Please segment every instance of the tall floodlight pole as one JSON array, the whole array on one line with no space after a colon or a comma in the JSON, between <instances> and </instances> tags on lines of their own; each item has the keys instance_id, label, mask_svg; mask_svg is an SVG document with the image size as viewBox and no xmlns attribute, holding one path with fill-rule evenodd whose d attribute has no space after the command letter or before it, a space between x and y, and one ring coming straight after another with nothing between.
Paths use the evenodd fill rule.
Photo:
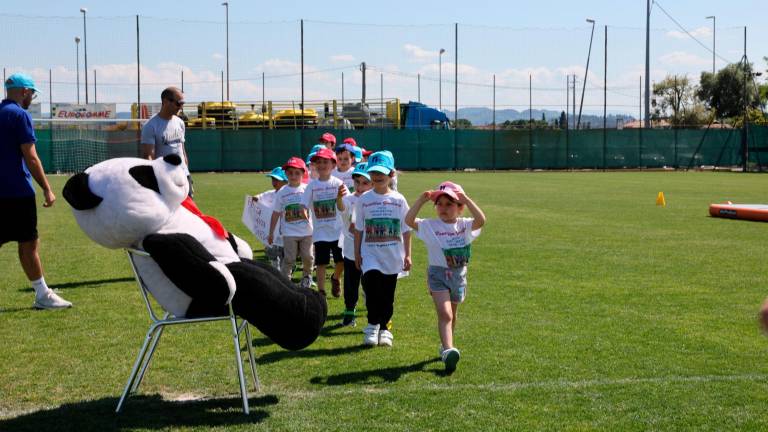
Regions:
<instances>
[{"instance_id":1,"label":"tall floodlight pole","mask_svg":"<svg viewBox=\"0 0 768 432\"><path fill-rule=\"evenodd\" d=\"M230 101L230 78L229 55L229 41L228 18L229 15L228 10L229 2L224 2L220 4L225 7L225 22L226 44L226 92L227 100Z\"/></svg>"},{"instance_id":2,"label":"tall floodlight pole","mask_svg":"<svg viewBox=\"0 0 768 432\"><path fill-rule=\"evenodd\" d=\"M300 108L302 111L302 117L304 113L303 111L304 109L304 33L303 18L300 21L300 55L301 71L300 69L301 77L301 103ZM303 121L302 123L302 129L303 127Z\"/></svg>"},{"instance_id":3,"label":"tall floodlight pole","mask_svg":"<svg viewBox=\"0 0 768 432\"><path fill-rule=\"evenodd\" d=\"M584 97L586 84L588 76L588 72L591 54L591 50L593 39L595 25L595 21L591 19L586 19L587 22L592 24L592 28L591 33L587 59L585 71L585 77L583 83L579 112L577 120L576 129L579 129L580 124L580 120L582 112Z\"/></svg>"},{"instance_id":4,"label":"tall floodlight pole","mask_svg":"<svg viewBox=\"0 0 768 432\"><path fill-rule=\"evenodd\" d=\"M85 88L85 102L87 105L89 101L88 92L88 73L87 50L87 41L86 20L87 8L82 7L84 8L80 8L80 11L83 15L83 31L84 53L84 66Z\"/></svg>"},{"instance_id":5,"label":"tall floodlight pole","mask_svg":"<svg viewBox=\"0 0 768 432\"><path fill-rule=\"evenodd\" d=\"M705 18L708 19L712 19L713 21L713 28L712 59L712 73L714 77L715 72L716 44L716 38L715 40L716 32L716 17L714 16L709 16Z\"/></svg>"},{"instance_id":6,"label":"tall floodlight pole","mask_svg":"<svg viewBox=\"0 0 768 432\"><path fill-rule=\"evenodd\" d=\"M644 123L644 128L650 128L650 22L651 0L647 0L646 25L646 48L645 71L645 75L644 116L645 116Z\"/></svg>"},{"instance_id":7,"label":"tall floodlight pole","mask_svg":"<svg viewBox=\"0 0 768 432\"><path fill-rule=\"evenodd\" d=\"M458 23L455 23L455 48L454 55L455 53L454 66L454 124L457 124L458 116Z\"/></svg>"},{"instance_id":8,"label":"tall floodlight pole","mask_svg":"<svg viewBox=\"0 0 768 432\"><path fill-rule=\"evenodd\" d=\"M442 61L441 63L442 56L445 52L445 49L441 48L439 51L439 110L442 111Z\"/></svg>"},{"instance_id":9,"label":"tall floodlight pole","mask_svg":"<svg viewBox=\"0 0 768 432\"><path fill-rule=\"evenodd\" d=\"M80 37L75 36L76 50L76 88L77 94L76 99L78 106L80 103L80 82L79 77L80 79L79 70L79 44L81 40Z\"/></svg>"}]
</instances>

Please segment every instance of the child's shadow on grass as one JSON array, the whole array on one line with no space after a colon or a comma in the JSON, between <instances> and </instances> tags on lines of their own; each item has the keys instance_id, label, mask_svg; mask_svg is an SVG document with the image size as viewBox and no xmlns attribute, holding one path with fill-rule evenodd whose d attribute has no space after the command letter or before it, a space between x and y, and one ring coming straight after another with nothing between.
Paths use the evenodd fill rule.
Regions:
<instances>
[{"instance_id":1,"label":"child's shadow on grass","mask_svg":"<svg viewBox=\"0 0 768 432\"><path fill-rule=\"evenodd\" d=\"M49 409L23 414L17 417L0 420L0 431L30 431L45 430L68 431L112 431L133 429L204 428L262 423L269 416L269 412L257 408L276 404L280 401L275 395L269 395L249 399L250 415L243 414L240 397L182 402L165 401L159 395L133 396L126 401L121 414L114 413L118 398L105 398L92 401L64 404L57 408Z\"/></svg>"},{"instance_id":2,"label":"child's shadow on grass","mask_svg":"<svg viewBox=\"0 0 768 432\"><path fill-rule=\"evenodd\" d=\"M423 372L430 372L442 376L447 374L441 370L426 370L425 367L431 364L439 361L438 357L433 359L427 360L410 365L352 372L335 375L331 375L326 377L318 376L310 379L310 383L314 384L335 386L339 385L356 384L373 384L392 383L397 381L404 375L408 373Z\"/></svg>"}]
</instances>

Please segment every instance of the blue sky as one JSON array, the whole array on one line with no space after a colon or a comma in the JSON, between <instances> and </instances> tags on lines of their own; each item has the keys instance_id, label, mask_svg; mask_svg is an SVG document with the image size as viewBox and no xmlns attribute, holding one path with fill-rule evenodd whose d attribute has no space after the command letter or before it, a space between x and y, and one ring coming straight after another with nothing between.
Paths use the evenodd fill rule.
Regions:
<instances>
[{"instance_id":1,"label":"blue sky","mask_svg":"<svg viewBox=\"0 0 768 432\"><path fill-rule=\"evenodd\" d=\"M300 99L299 52L299 19L305 19L305 99L341 99L341 76L344 72L344 98L360 98L361 74L356 66L364 60L371 68L368 77L368 98L379 98L382 73L385 98L417 99L418 95L417 74L421 74L421 100L438 106L439 48L447 50L442 57L443 107L453 109L454 23L459 22L459 106L490 106L492 102L491 77L496 74L498 108L528 108L528 76L532 75L534 108L564 109L566 74L575 73L583 80L591 27L586 18L597 20L585 101L585 112L602 112L604 25L608 25L608 102L611 112L637 113L640 75L644 73L645 1L583 1L515 2L511 1L437 2L390 1L266 2L230 0L230 90L233 100L261 100L261 73L266 74L266 99L287 101ZM132 102L136 96L135 15L140 15L142 56L142 100L154 100L165 85L179 85L183 69L188 100L220 99L220 72L225 66L224 8L219 1L26 1L0 5L0 22L5 30L0 62L8 71L25 69L47 85L48 68L54 71L53 101L75 101L75 36L82 36L81 6L88 7L88 58L90 74L96 68L99 101ZM717 67L741 59L743 26L748 26L748 56L764 71L768 31L763 23L768 11L765 1L687 1L661 0L653 8L651 26L651 76L655 81L673 72L697 79L701 71L712 68L712 22L704 17L717 15ZM689 38L661 11L662 7L705 46ZM83 54L81 45L81 84Z\"/></svg>"}]
</instances>

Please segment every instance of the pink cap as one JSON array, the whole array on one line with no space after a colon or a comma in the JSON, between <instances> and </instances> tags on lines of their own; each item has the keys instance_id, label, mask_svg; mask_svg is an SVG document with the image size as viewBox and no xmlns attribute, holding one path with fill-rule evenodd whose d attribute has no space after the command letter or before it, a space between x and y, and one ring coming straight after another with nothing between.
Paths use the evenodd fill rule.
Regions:
<instances>
[{"instance_id":1,"label":"pink cap","mask_svg":"<svg viewBox=\"0 0 768 432\"><path fill-rule=\"evenodd\" d=\"M329 133L325 132L327 133L323 133L321 137L319 138L319 142L326 142L330 143L334 145L336 144L336 138L333 134Z\"/></svg>"},{"instance_id":2,"label":"pink cap","mask_svg":"<svg viewBox=\"0 0 768 432\"><path fill-rule=\"evenodd\" d=\"M314 162L318 159L327 159L332 160L335 164L337 161L336 153L332 150L327 148L323 148L319 150L312 156L311 161Z\"/></svg>"},{"instance_id":3,"label":"pink cap","mask_svg":"<svg viewBox=\"0 0 768 432\"><path fill-rule=\"evenodd\" d=\"M350 137L343 139L343 143L349 144L353 146L357 146L356 140L354 138Z\"/></svg>"},{"instance_id":4,"label":"pink cap","mask_svg":"<svg viewBox=\"0 0 768 432\"><path fill-rule=\"evenodd\" d=\"M301 169L306 173L307 171L305 162L301 159L297 157L291 157L282 167L284 170L288 168L294 168Z\"/></svg>"},{"instance_id":5,"label":"pink cap","mask_svg":"<svg viewBox=\"0 0 768 432\"><path fill-rule=\"evenodd\" d=\"M437 190L433 191L430 197L433 202L436 202L441 195L447 195L453 200L459 202L458 193L464 193L463 188L459 185L449 181L447 181L442 183L438 186Z\"/></svg>"},{"instance_id":6,"label":"pink cap","mask_svg":"<svg viewBox=\"0 0 768 432\"><path fill-rule=\"evenodd\" d=\"M368 156L374 153L375 152L371 150L367 150L363 148L362 150L363 156L367 157Z\"/></svg>"}]
</instances>

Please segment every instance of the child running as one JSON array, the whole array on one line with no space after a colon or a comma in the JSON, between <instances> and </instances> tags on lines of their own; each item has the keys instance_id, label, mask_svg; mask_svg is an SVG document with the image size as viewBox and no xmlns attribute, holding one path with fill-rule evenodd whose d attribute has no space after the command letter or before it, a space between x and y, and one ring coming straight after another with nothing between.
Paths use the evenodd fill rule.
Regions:
<instances>
[{"instance_id":1,"label":"child running","mask_svg":"<svg viewBox=\"0 0 768 432\"><path fill-rule=\"evenodd\" d=\"M356 327L356 307L359 296L359 289L361 274L360 270L356 268L355 261L353 211L356 203L362 194L370 190L372 186L366 163L359 163L352 172L352 178L354 182L354 193L345 194L340 185L337 197L337 208L342 212L341 216L343 225L340 242L344 264L344 293L345 309L343 315L342 326Z\"/></svg>"},{"instance_id":2,"label":"child running","mask_svg":"<svg viewBox=\"0 0 768 432\"><path fill-rule=\"evenodd\" d=\"M354 221L355 231L355 266L362 271L362 284L366 299L366 305L368 312L368 324L364 330L363 344L370 346L376 345L393 346L393 335L387 325L393 315L394 299L398 275L401 271L409 271L411 266L411 241L410 230L404 223L409 204L402 195L390 188L390 181L395 172L394 158L389 150L373 153L369 158L367 170L371 178L373 189L360 196L356 204Z\"/></svg>"},{"instance_id":3,"label":"child running","mask_svg":"<svg viewBox=\"0 0 768 432\"><path fill-rule=\"evenodd\" d=\"M346 189L340 179L331 176L331 172L336 164L336 156L333 150L322 148L311 158L312 164L317 168L318 178L310 181L305 190L303 201L304 206L311 210L313 230L312 235L315 251L316 279L318 290L322 295L326 295L325 288L326 267L329 263L332 254L336 266L339 267L343 265L341 250L338 245L341 228L337 220L337 210L336 202L340 187L346 194ZM335 279L336 283L332 284L332 293L333 297L339 297L341 291L339 281Z\"/></svg>"},{"instance_id":4,"label":"child running","mask_svg":"<svg viewBox=\"0 0 768 432\"><path fill-rule=\"evenodd\" d=\"M469 261L472 241L480 235L480 229L485 223L485 216L481 209L466 195L460 185L450 182L442 182L436 191L426 191L420 196L406 215L405 221L416 233L417 237L424 241L427 248L429 265L427 272L427 283L436 309L439 335L441 340L440 355L447 371L451 372L455 370L460 357L460 351L454 347L453 335L456 325L458 305L465 300L467 281L467 265ZM424 204L431 200L435 203L438 219L416 219L417 214ZM465 206L469 208L473 218L460 217Z\"/></svg>"},{"instance_id":5,"label":"child running","mask_svg":"<svg viewBox=\"0 0 768 432\"><path fill-rule=\"evenodd\" d=\"M276 226L280 221L280 229L283 236L284 257L281 266L281 271L290 279L298 252L302 259L303 273L300 286L304 288L310 288L312 283L311 275L313 264L312 238L313 228L307 209L303 203L303 198L306 187L302 182L302 178L306 172L306 167L304 161L296 157L291 157L283 167L289 183L276 192L268 237L268 241L271 246L275 238L274 234Z\"/></svg>"}]
</instances>

